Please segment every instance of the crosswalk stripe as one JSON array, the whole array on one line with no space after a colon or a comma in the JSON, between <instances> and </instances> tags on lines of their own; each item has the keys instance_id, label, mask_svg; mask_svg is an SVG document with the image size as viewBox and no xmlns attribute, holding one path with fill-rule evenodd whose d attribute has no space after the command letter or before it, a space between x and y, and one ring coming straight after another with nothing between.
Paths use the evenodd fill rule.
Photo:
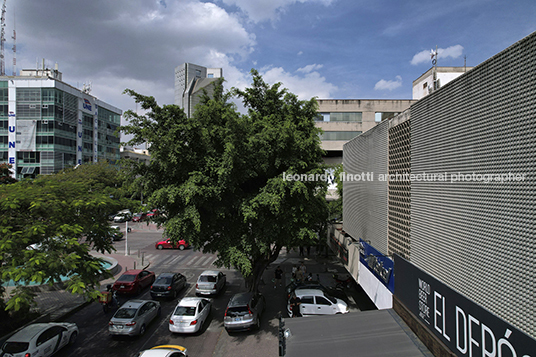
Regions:
<instances>
[{"instance_id":1,"label":"crosswalk stripe","mask_svg":"<svg viewBox=\"0 0 536 357\"><path fill-rule=\"evenodd\" d=\"M193 262L199 258L199 256L196 256L194 257L187 262L186 261L186 265L192 265Z\"/></svg>"}]
</instances>

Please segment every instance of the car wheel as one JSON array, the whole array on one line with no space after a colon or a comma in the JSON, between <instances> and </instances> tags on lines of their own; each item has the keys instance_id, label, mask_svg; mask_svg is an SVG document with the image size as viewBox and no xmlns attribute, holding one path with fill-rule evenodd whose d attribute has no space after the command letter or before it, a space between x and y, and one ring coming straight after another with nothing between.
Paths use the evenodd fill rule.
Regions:
<instances>
[{"instance_id":1,"label":"car wheel","mask_svg":"<svg viewBox=\"0 0 536 357\"><path fill-rule=\"evenodd\" d=\"M181 250L181 251L185 249L185 246L183 245L179 245L179 250Z\"/></svg>"},{"instance_id":2,"label":"car wheel","mask_svg":"<svg viewBox=\"0 0 536 357\"><path fill-rule=\"evenodd\" d=\"M139 333L140 335L144 335L144 334L146 330L145 324L144 326L143 324L140 328L140 332Z\"/></svg>"},{"instance_id":3,"label":"car wheel","mask_svg":"<svg viewBox=\"0 0 536 357\"><path fill-rule=\"evenodd\" d=\"M160 250L164 249L163 248L163 245L157 245L157 249Z\"/></svg>"},{"instance_id":4,"label":"car wheel","mask_svg":"<svg viewBox=\"0 0 536 357\"><path fill-rule=\"evenodd\" d=\"M69 345L73 345L75 342L77 338L77 333L75 330L71 335L69 339Z\"/></svg>"}]
</instances>

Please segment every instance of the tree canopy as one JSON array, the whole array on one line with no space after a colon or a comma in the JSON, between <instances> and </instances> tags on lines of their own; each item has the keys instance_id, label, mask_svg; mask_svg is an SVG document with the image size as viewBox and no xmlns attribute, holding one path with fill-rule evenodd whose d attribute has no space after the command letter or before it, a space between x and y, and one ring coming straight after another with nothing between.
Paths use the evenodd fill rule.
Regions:
<instances>
[{"instance_id":1,"label":"tree canopy","mask_svg":"<svg viewBox=\"0 0 536 357\"><path fill-rule=\"evenodd\" d=\"M252 69L253 85L245 90L234 89L224 93L223 80L218 82L211 97L205 94L192 117L188 118L178 106L172 105L159 106L153 97L141 95L131 90L125 91L148 112L142 116L128 110L125 115L131 124L120 128L124 133L134 135L129 144L134 145L149 142L150 164L132 163L131 170L133 186L143 188L150 204L166 212L160 218L168 236L173 240L185 238L195 247L205 252L217 254L217 265L237 268L248 281L251 289L256 289L263 272L269 263L275 261L282 247L292 247L317 239L317 229L327 220L326 183L320 180L288 180L289 175L301 174L313 179L324 173L319 131L314 122L317 112L316 100L301 101L279 83L269 86L256 71ZM239 113L235 105L229 101L233 95L241 99L249 112L244 115Z\"/></svg>"},{"instance_id":2,"label":"tree canopy","mask_svg":"<svg viewBox=\"0 0 536 357\"><path fill-rule=\"evenodd\" d=\"M108 214L123 206L124 202L117 199L121 178L117 170L105 163L81 165L75 169L68 169L53 175L39 176L33 180L25 180L7 185L0 185L0 270L0 280L5 283L11 281L16 284L16 288L10 292L12 296L7 304L7 308L17 310L33 303L33 297L24 286L31 282L52 284L66 278L66 289L74 293L86 294L89 298L96 298L99 279L103 273L100 259L89 254L91 249L101 252L109 252L113 250L107 219Z\"/></svg>"}]
</instances>

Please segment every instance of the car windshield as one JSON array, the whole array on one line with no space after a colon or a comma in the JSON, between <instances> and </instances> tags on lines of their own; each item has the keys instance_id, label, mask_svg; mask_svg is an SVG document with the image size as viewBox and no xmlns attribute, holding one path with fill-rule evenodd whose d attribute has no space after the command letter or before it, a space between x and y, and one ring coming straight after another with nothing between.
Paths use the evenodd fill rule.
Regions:
<instances>
[{"instance_id":1,"label":"car windshield","mask_svg":"<svg viewBox=\"0 0 536 357\"><path fill-rule=\"evenodd\" d=\"M324 293L325 298L326 298L330 301L335 304L336 302L337 304L337 299L329 295L325 294Z\"/></svg>"},{"instance_id":2,"label":"car windshield","mask_svg":"<svg viewBox=\"0 0 536 357\"><path fill-rule=\"evenodd\" d=\"M199 277L199 282L206 282L215 283L217 280L216 276L203 275Z\"/></svg>"},{"instance_id":3,"label":"car windshield","mask_svg":"<svg viewBox=\"0 0 536 357\"><path fill-rule=\"evenodd\" d=\"M159 277L154 283L154 285L170 285L172 281L172 278L170 277Z\"/></svg>"},{"instance_id":4,"label":"car windshield","mask_svg":"<svg viewBox=\"0 0 536 357\"><path fill-rule=\"evenodd\" d=\"M126 275L123 275L116 281L121 282L131 282L135 280L136 276L137 275L130 275L124 274Z\"/></svg>"},{"instance_id":5,"label":"car windshield","mask_svg":"<svg viewBox=\"0 0 536 357\"><path fill-rule=\"evenodd\" d=\"M227 309L226 315L232 317L241 316L245 315L249 313L249 310L247 306L241 306L237 307L232 307Z\"/></svg>"},{"instance_id":6,"label":"car windshield","mask_svg":"<svg viewBox=\"0 0 536 357\"><path fill-rule=\"evenodd\" d=\"M117 318L132 318L136 315L137 309L131 308L121 308L115 313L114 317Z\"/></svg>"},{"instance_id":7,"label":"car windshield","mask_svg":"<svg viewBox=\"0 0 536 357\"><path fill-rule=\"evenodd\" d=\"M29 343L25 342L7 342L2 346L2 351L6 353L21 353L26 351L29 347Z\"/></svg>"},{"instance_id":8,"label":"car windshield","mask_svg":"<svg viewBox=\"0 0 536 357\"><path fill-rule=\"evenodd\" d=\"M195 314L196 308L194 307L178 306L175 311L174 314L174 315L179 316L195 316Z\"/></svg>"}]
</instances>

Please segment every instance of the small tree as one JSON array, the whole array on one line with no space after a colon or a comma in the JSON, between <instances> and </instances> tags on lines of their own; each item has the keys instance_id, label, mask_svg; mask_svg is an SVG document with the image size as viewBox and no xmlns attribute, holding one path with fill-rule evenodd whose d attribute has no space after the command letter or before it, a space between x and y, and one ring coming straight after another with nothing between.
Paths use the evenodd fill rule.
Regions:
<instances>
[{"instance_id":1,"label":"small tree","mask_svg":"<svg viewBox=\"0 0 536 357\"><path fill-rule=\"evenodd\" d=\"M152 159L150 163L133 165L131 175L141 181L137 187L145 187L151 205L165 209L161 223L165 226L167 235L174 241L186 237L196 248L218 255L217 265L237 268L243 274L252 290L256 290L266 267L277 258L283 246L292 247L317 238L317 230L327 218L326 196L326 183L317 179L324 171L319 133L314 123L317 107L316 100L301 101L293 94L282 88L280 83L269 86L254 69L252 88L224 93L222 82L217 84L212 99L205 95L192 118L188 118L179 107L172 105L160 107L153 98L126 90L149 114L139 115L131 111L124 113L132 125L120 128L127 134L134 134L129 144L136 145L147 141ZM228 102L232 94L241 98L248 109L248 115L240 115L233 104ZM302 180L294 180L294 175L301 175Z\"/></svg>"},{"instance_id":2,"label":"small tree","mask_svg":"<svg viewBox=\"0 0 536 357\"><path fill-rule=\"evenodd\" d=\"M12 165L5 163L0 163L0 185L5 184L9 184L17 182L17 180L11 176L11 171Z\"/></svg>"},{"instance_id":3,"label":"small tree","mask_svg":"<svg viewBox=\"0 0 536 357\"><path fill-rule=\"evenodd\" d=\"M107 220L108 213L122 206L121 202L110 197L110 192L116 192L115 186L120 184L117 170L105 164L86 164L74 169L69 169L54 175L40 176L33 180L27 180L8 185L0 185L0 232L0 279L3 283L12 280L16 285L7 304L7 309L19 310L33 303L33 297L24 286L28 283L52 284L66 278L66 289L74 293L84 294L89 298L95 298L98 293L99 280L103 275L101 260L91 255L89 250L94 249L100 252L111 252L113 248Z\"/></svg>"}]
</instances>

